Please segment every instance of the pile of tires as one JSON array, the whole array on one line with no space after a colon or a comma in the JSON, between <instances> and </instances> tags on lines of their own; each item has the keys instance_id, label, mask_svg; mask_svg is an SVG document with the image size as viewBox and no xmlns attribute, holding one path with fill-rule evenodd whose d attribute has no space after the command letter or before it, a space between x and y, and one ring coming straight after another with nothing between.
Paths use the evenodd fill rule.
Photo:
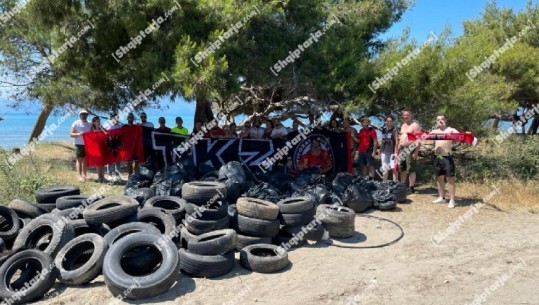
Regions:
<instances>
[{"instance_id":1,"label":"pile of tires","mask_svg":"<svg viewBox=\"0 0 539 305\"><path fill-rule=\"evenodd\" d=\"M322 238L324 231L320 221L315 219L316 209L314 202L311 197L302 196L304 197L293 197L279 201L277 204L279 211L279 219L282 226L277 237L274 238L274 243L281 246L286 245L286 248L293 247L298 247L305 244L307 240L317 241Z\"/></svg>"},{"instance_id":2,"label":"pile of tires","mask_svg":"<svg viewBox=\"0 0 539 305\"><path fill-rule=\"evenodd\" d=\"M235 231L231 229L224 229L202 234L197 236L191 235L187 232L182 232L184 242L179 250L180 270L184 273L193 277L202 277L211 278L223 276L231 272L234 267L235 258L234 251L237 246L237 235Z\"/></svg>"},{"instance_id":3,"label":"pile of tires","mask_svg":"<svg viewBox=\"0 0 539 305\"><path fill-rule=\"evenodd\" d=\"M188 231L193 234L198 235L221 229L228 228L230 223L228 212L228 205L225 200L226 196L226 186L221 183L213 181L197 181L183 184L182 189L182 198L186 201L185 210L186 214L184 224Z\"/></svg>"},{"instance_id":4,"label":"pile of tires","mask_svg":"<svg viewBox=\"0 0 539 305\"><path fill-rule=\"evenodd\" d=\"M235 214L234 227L238 233L238 240L237 249L238 251L249 245L256 244L271 244L273 238L279 233L280 223L278 218L279 214L279 208L272 202L260 199L248 197L239 197L236 203L237 215Z\"/></svg>"},{"instance_id":5,"label":"pile of tires","mask_svg":"<svg viewBox=\"0 0 539 305\"><path fill-rule=\"evenodd\" d=\"M349 238L354 234L355 230L355 213L352 209L342 206L338 206L322 204L318 206L316 213L316 217L322 221L324 228L328 231L331 238Z\"/></svg>"}]
</instances>

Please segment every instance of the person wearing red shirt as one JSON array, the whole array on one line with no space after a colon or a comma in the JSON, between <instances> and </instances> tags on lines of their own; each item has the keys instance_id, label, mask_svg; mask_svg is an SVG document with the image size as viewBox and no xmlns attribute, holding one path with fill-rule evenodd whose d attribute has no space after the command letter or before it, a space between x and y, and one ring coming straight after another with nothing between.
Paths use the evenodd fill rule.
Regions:
<instances>
[{"instance_id":1,"label":"person wearing red shirt","mask_svg":"<svg viewBox=\"0 0 539 305\"><path fill-rule=\"evenodd\" d=\"M171 133L171 129L170 128L166 126L166 121L164 117L159 117L158 122L159 123L159 127L156 130L158 131Z\"/></svg>"},{"instance_id":2,"label":"person wearing red shirt","mask_svg":"<svg viewBox=\"0 0 539 305\"><path fill-rule=\"evenodd\" d=\"M320 166L320 171L322 175L332 170L332 165L330 161L329 155L326 151L321 149L320 144L317 140L313 140L311 144L311 150L307 153L302 156L298 165L298 169L301 170L318 166Z\"/></svg>"},{"instance_id":3,"label":"person wearing red shirt","mask_svg":"<svg viewBox=\"0 0 539 305\"><path fill-rule=\"evenodd\" d=\"M377 135L375 130L373 127L369 127L370 121L367 117L363 117L360 121L361 121L362 127L358 134L359 145L358 149L359 155L359 162L362 167L363 176L367 176L367 168L368 168L371 179L374 179L374 158L376 154L378 144L377 141Z\"/></svg>"}]
</instances>

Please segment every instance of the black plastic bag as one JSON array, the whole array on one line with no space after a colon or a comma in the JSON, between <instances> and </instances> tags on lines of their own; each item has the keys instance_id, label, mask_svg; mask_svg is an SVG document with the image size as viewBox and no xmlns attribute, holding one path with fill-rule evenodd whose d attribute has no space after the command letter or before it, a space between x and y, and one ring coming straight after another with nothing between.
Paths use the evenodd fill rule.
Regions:
<instances>
[{"instance_id":1,"label":"black plastic bag","mask_svg":"<svg viewBox=\"0 0 539 305\"><path fill-rule=\"evenodd\" d=\"M126 189L123 194L138 201L141 206L142 206L145 201L154 196L154 192L149 188L141 188L137 189Z\"/></svg>"},{"instance_id":2,"label":"black plastic bag","mask_svg":"<svg viewBox=\"0 0 539 305\"><path fill-rule=\"evenodd\" d=\"M124 189L126 190L129 189L136 189L140 188L149 187L151 184L151 180L148 179L141 175L137 173L135 173L129 177Z\"/></svg>"},{"instance_id":3,"label":"black plastic bag","mask_svg":"<svg viewBox=\"0 0 539 305\"><path fill-rule=\"evenodd\" d=\"M373 201L367 190L363 188L357 184L350 184L347 188L342 197L344 204L348 207L352 209L357 213L360 213L365 211L372 207Z\"/></svg>"},{"instance_id":4,"label":"black plastic bag","mask_svg":"<svg viewBox=\"0 0 539 305\"><path fill-rule=\"evenodd\" d=\"M374 192L373 192L372 196L374 201L373 206L378 209L384 210L388 210L393 209L396 207L396 202L393 197L393 195L390 190L386 189L384 190L378 190Z\"/></svg>"},{"instance_id":5,"label":"black plastic bag","mask_svg":"<svg viewBox=\"0 0 539 305\"><path fill-rule=\"evenodd\" d=\"M246 175L242 166L240 162L236 161L232 161L227 163L220 168L218 174L219 178L222 178L233 179L238 183L242 184L245 183L246 179Z\"/></svg>"},{"instance_id":6,"label":"black plastic bag","mask_svg":"<svg viewBox=\"0 0 539 305\"><path fill-rule=\"evenodd\" d=\"M385 189L390 191L393 195L393 200L398 202L402 202L406 201L407 197L407 194L406 185L402 183L399 181L384 181L379 184L379 189Z\"/></svg>"},{"instance_id":7,"label":"black plastic bag","mask_svg":"<svg viewBox=\"0 0 539 305\"><path fill-rule=\"evenodd\" d=\"M138 174L142 177L148 180L153 180L155 173L155 168L151 161L147 161L138 165Z\"/></svg>"},{"instance_id":8,"label":"black plastic bag","mask_svg":"<svg viewBox=\"0 0 539 305\"><path fill-rule=\"evenodd\" d=\"M354 178L350 173L344 172L340 172L342 173L338 173L334 180L332 182L333 191L339 196L342 196L349 185L353 182Z\"/></svg>"},{"instance_id":9,"label":"black plastic bag","mask_svg":"<svg viewBox=\"0 0 539 305\"><path fill-rule=\"evenodd\" d=\"M261 199L276 203L281 200L281 196L276 188L271 185L267 183L261 183L251 188L244 194L243 193L243 197L248 197Z\"/></svg>"}]
</instances>

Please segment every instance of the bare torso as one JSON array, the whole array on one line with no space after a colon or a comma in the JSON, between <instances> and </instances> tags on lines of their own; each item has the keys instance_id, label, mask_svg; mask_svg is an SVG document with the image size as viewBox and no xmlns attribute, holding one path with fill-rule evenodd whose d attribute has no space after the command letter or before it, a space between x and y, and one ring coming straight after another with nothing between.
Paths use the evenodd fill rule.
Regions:
<instances>
[{"instance_id":1,"label":"bare torso","mask_svg":"<svg viewBox=\"0 0 539 305\"><path fill-rule=\"evenodd\" d=\"M417 122L413 122L409 124L408 123L404 123L402 124L400 129L399 144L401 147L405 147L409 145L414 142L409 142L407 133L416 132L422 131L421 130L420 126Z\"/></svg>"},{"instance_id":2,"label":"bare torso","mask_svg":"<svg viewBox=\"0 0 539 305\"><path fill-rule=\"evenodd\" d=\"M449 140L436 140L435 142L434 140L435 148L435 154L442 155L447 155L451 153L452 145L453 141ZM442 130L438 128L432 131L432 133L456 133L459 131L455 129L450 127L448 127L443 130Z\"/></svg>"}]
</instances>

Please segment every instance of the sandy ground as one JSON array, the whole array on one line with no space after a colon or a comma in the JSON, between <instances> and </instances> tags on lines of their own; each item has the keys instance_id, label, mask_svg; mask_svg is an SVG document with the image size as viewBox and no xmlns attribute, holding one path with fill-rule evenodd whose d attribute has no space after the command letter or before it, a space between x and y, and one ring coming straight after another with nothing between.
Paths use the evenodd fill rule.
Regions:
<instances>
[{"instance_id":1,"label":"sandy ground","mask_svg":"<svg viewBox=\"0 0 539 305\"><path fill-rule=\"evenodd\" d=\"M470 206L473 200L460 200L462 205L450 210L443 204L432 204L431 190L423 190L423 194L411 195L412 203L399 205L396 211L388 212L374 211L370 215L382 216L399 223L405 231L404 238L394 245L376 249L349 249L321 244L309 245L289 252L290 264L286 270L275 274L261 274L248 271L242 268L237 260L233 272L223 277L214 279L196 279L180 274L174 287L165 294L154 298L127 302L129 304L265 304L291 305L302 304L433 304L472 304L477 297L476 304L539 304L539 216L533 213L500 211L493 206L485 205L476 211ZM46 298L34 304L96 304L103 305L124 303L113 299L101 276L85 287L67 288L58 284L47 294ZM398 236L400 231L391 223L356 216L356 236L347 243L353 245L374 245L390 241ZM446 238L434 237L440 232L447 230L453 222L455 229ZM466 214L471 217L459 219Z\"/></svg>"}]
</instances>

